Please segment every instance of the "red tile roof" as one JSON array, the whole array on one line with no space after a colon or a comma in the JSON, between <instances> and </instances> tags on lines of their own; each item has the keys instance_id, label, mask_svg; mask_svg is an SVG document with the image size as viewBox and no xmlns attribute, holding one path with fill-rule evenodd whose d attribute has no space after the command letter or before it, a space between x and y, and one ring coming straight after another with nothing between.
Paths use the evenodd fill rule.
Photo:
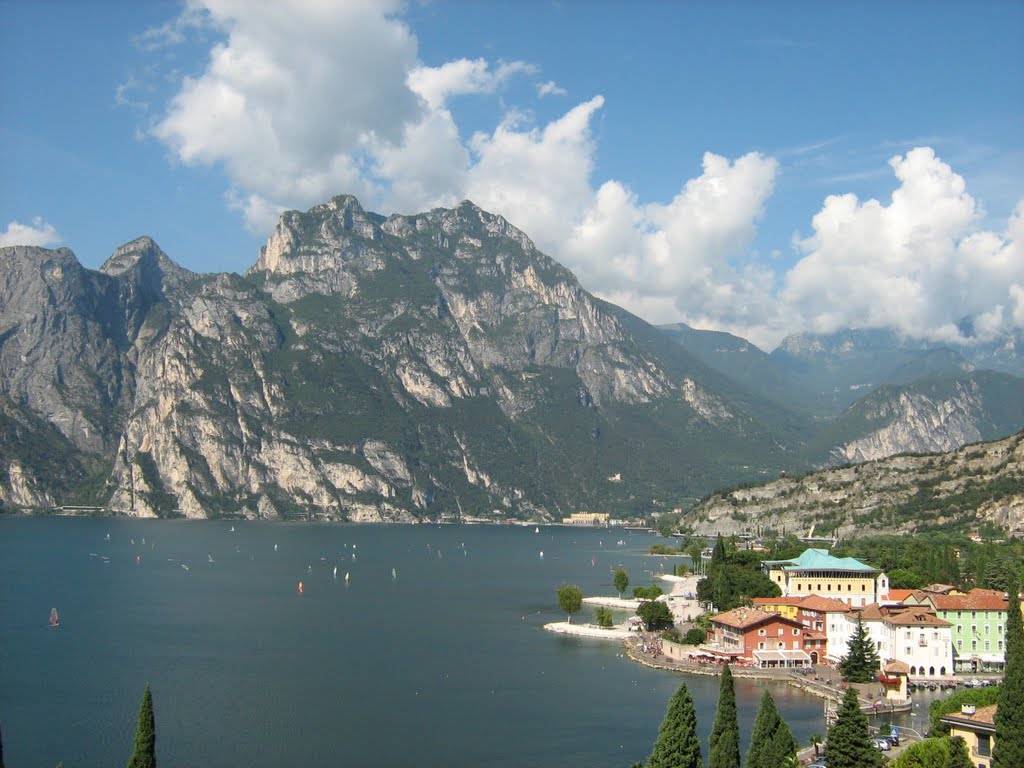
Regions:
<instances>
[{"instance_id":1,"label":"red tile roof","mask_svg":"<svg viewBox=\"0 0 1024 768\"><path fill-rule=\"evenodd\" d=\"M821 612L849 612L851 609L848 604L835 598L825 597L818 595L810 595L803 598L799 603L800 607Z\"/></svg>"},{"instance_id":2,"label":"red tile roof","mask_svg":"<svg viewBox=\"0 0 1024 768\"><path fill-rule=\"evenodd\" d=\"M1008 601L1004 593L992 590L974 589L966 594L958 595L934 595L930 597L938 610L972 610L1007 611Z\"/></svg>"},{"instance_id":3,"label":"red tile roof","mask_svg":"<svg viewBox=\"0 0 1024 768\"><path fill-rule=\"evenodd\" d=\"M746 607L741 607L710 617L713 623L725 625L740 629L744 629L768 621L780 621L793 626L801 626L795 622L777 614L763 611L756 608Z\"/></svg>"},{"instance_id":4,"label":"red tile roof","mask_svg":"<svg viewBox=\"0 0 1024 768\"><path fill-rule=\"evenodd\" d=\"M990 727L994 725L994 719L998 704L983 706L977 706L974 714L970 715L959 712L951 713L940 718L945 721L954 721L958 723L968 723Z\"/></svg>"}]
</instances>

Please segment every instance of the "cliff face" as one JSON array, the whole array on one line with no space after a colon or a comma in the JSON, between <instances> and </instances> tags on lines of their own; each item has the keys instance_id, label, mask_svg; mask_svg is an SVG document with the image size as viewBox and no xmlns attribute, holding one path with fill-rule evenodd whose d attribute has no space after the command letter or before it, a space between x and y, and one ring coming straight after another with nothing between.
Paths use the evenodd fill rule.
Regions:
<instances>
[{"instance_id":1,"label":"cliff face","mask_svg":"<svg viewBox=\"0 0 1024 768\"><path fill-rule=\"evenodd\" d=\"M7 504L100 503L129 514L294 516L376 521L440 515L555 516L592 505L628 511L696 492L742 464L752 465L763 444L746 451L740 433L728 431L731 403L704 391L695 377L664 366L562 268L507 222L466 202L454 209L386 219L363 211L354 197L340 197L304 213L287 212L247 275L195 275L177 266L147 237L122 246L98 272L85 271L68 251L8 249L4 252L3 367L5 401L24 418L23 410L60 430L81 467L63 486L49 489L43 468L11 454L0 490ZM736 455L724 461L696 461L693 476L669 472L710 433L728 442Z\"/></svg>"},{"instance_id":2,"label":"cliff face","mask_svg":"<svg viewBox=\"0 0 1024 768\"><path fill-rule=\"evenodd\" d=\"M1006 439L966 446L947 453L894 456L861 464L824 470L796 478L785 477L765 484L713 495L695 506L686 517L683 523L706 535L771 530L805 535L810 529L818 536L843 536L941 529L965 533L987 523L1018 534L1024 530L1024 431Z\"/></svg>"},{"instance_id":3,"label":"cliff face","mask_svg":"<svg viewBox=\"0 0 1024 768\"><path fill-rule=\"evenodd\" d=\"M286 212L247 274L194 274L176 265L147 237L120 247L98 271L84 270L70 251L20 247L0 249L0 503L17 507L93 504L134 515L224 515L390 521L447 515L557 518L578 509L600 509L623 515L670 509L716 487L834 459L905 447L901 428L924 440L943 432L955 442L998 429L986 383L964 393L981 404L961 419L922 417L916 428L894 426L926 411L876 403L879 415L850 417L842 431L825 437L809 415L773 406L646 323L589 295L570 274L509 223L468 203L416 215L383 217L363 210L355 199L344 195L305 212Z\"/></svg>"}]
</instances>

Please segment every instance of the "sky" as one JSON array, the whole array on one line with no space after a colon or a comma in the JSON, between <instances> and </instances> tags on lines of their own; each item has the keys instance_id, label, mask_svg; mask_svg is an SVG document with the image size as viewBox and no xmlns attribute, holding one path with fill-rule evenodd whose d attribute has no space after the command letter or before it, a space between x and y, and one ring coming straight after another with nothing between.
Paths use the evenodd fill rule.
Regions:
<instances>
[{"instance_id":1,"label":"sky","mask_svg":"<svg viewBox=\"0 0 1024 768\"><path fill-rule=\"evenodd\" d=\"M883 327L908 338L969 344L1024 333L1024 2L735 2L470 0L190 0L183 2L0 0L0 243L71 248L85 267L98 268L120 244L148 234L179 264L198 272L247 270L284 209L307 209L341 193L355 194L368 211L410 214L468 199L524 230L539 248L572 270L586 289L658 324L676 322L735 333L770 351L788 333Z\"/></svg>"}]
</instances>

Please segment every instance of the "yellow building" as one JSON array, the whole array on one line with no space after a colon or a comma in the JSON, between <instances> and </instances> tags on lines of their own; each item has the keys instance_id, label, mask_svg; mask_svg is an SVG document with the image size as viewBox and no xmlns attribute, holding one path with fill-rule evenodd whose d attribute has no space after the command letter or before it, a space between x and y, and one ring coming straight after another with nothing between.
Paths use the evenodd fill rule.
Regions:
<instances>
[{"instance_id":1,"label":"yellow building","mask_svg":"<svg viewBox=\"0 0 1024 768\"><path fill-rule=\"evenodd\" d=\"M889 591L888 579L885 573L853 558L838 558L831 555L828 550L808 548L797 558L790 560L762 561L762 568L771 580L780 587L783 597L802 597L813 595L838 599L852 607L860 607L887 599Z\"/></svg>"},{"instance_id":2,"label":"yellow building","mask_svg":"<svg viewBox=\"0 0 1024 768\"><path fill-rule=\"evenodd\" d=\"M754 598L752 602L755 607L766 612L775 613L790 619L796 620L798 616L801 599L784 597L770 598Z\"/></svg>"},{"instance_id":3,"label":"yellow building","mask_svg":"<svg viewBox=\"0 0 1024 768\"><path fill-rule=\"evenodd\" d=\"M980 706L965 704L961 706L961 712L947 715L940 719L950 727L950 736L959 736L965 739L972 764L980 768L990 768L992 750L995 734L994 718L998 705Z\"/></svg>"},{"instance_id":4,"label":"yellow building","mask_svg":"<svg viewBox=\"0 0 1024 768\"><path fill-rule=\"evenodd\" d=\"M583 512L570 514L569 518L563 518L563 523L568 525L589 526L607 526L609 522L609 513Z\"/></svg>"}]
</instances>

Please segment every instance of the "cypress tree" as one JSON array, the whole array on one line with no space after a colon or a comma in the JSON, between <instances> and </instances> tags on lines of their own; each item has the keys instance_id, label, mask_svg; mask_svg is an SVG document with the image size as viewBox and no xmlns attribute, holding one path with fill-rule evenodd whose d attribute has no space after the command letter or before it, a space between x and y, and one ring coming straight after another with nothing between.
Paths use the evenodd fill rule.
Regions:
<instances>
[{"instance_id":1,"label":"cypress tree","mask_svg":"<svg viewBox=\"0 0 1024 768\"><path fill-rule=\"evenodd\" d=\"M880 663L877 651L867 632L862 620L858 617L857 626L853 636L849 642L847 653L839 662L839 667L844 679L848 682L862 683L873 682L878 674Z\"/></svg>"},{"instance_id":2,"label":"cypress tree","mask_svg":"<svg viewBox=\"0 0 1024 768\"><path fill-rule=\"evenodd\" d=\"M957 736L949 739L949 759L944 768L974 768L968 750L967 745L963 737Z\"/></svg>"},{"instance_id":3,"label":"cypress tree","mask_svg":"<svg viewBox=\"0 0 1024 768\"><path fill-rule=\"evenodd\" d=\"M683 682L670 700L666 714L660 728L658 737L648 761L648 768L702 768L702 759L699 740L696 731L696 713L692 697Z\"/></svg>"},{"instance_id":4,"label":"cypress tree","mask_svg":"<svg viewBox=\"0 0 1024 768\"><path fill-rule=\"evenodd\" d=\"M1019 768L1024 765L1024 623L1022 619L1019 589L1016 580L1011 581L1009 593L1007 619L1005 625L1005 662L1003 679L997 701L998 707L994 719L995 729L992 752L992 768Z\"/></svg>"},{"instance_id":5,"label":"cypress tree","mask_svg":"<svg viewBox=\"0 0 1024 768\"><path fill-rule=\"evenodd\" d=\"M127 768L156 768L155 741L155 724L150 687L147 685L139 711L134 750L127 764Z\"/></svg>"},{"instance_id":6,"label":"cypress tree","mask_svg":"<svg viewBox=\"0 0 1024 768\"><path fill-rule=\"evenodd\" d=\"M720 533L719 534L712 552L711 565L712 566L724 565L727 560L727 555L724 541Z\"/></svg>"},{"instance_id":7,"label":"cypress tree","mask_svg":"<svg viewBox=\"0 0 1024 768\"><path fill-rule=\"evenodd\" d=\"M752 737L746 758L745 768L774 768L787 764L787 760L795 759L798 748L798 744L788 726L782 718L769 691L765 690L762 695L754 726Z\"/></svg>"},{"instance_id":8,"label":"cypress tree","mask_svg":"<svg viewBox=\"0 0 1024 768\"><path fill-rule=\"evenodd\" d=\"M869 738L868 723L866 716L861 712L856 690L851 687L846 690L836 721L828 731L825 753L825 761L830 768L876 768L881 765L881 754L873 747Z\"/></svg>"},{"instance_id":9,"label":"cypress tree","mask_svg":"<svg viewBox=\"0 0 1024 768\"><path fill-rule=\"evenodd\" d=\"M740 768L739 730L733 677L729 665L725 664L721 674L719 695L716 716L710 736L709 751L709 768Z\"/></svg>"},{"instance_id":10,"label":"cypress tree","mask_svg":"<svg viewBox=\"0 0 1024 768\"><path fill-rule=\"evenodd\" d=\"M0 733L0 768L4 768L3 751L2 737L2 733Z\"/></svg>"}]
</instances>

